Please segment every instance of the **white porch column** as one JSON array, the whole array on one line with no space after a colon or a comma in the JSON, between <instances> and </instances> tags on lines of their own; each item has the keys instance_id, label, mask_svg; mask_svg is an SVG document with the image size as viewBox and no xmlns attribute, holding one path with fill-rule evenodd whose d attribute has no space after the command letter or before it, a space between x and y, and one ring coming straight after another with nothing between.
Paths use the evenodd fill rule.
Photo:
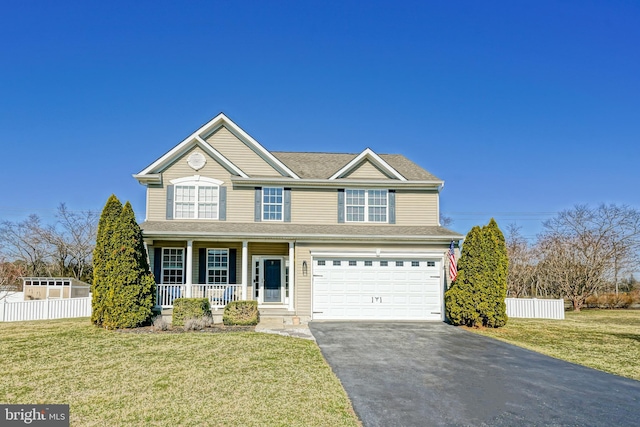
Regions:
<instances>
[{"instance_id":1,"label":"white porch column","mask_svg":"<svg viewBox=\"0 0 640 427\"><path fill-rule=\"evenodd\" d=\"M187 240L186 261L186 274L185 272L186 278L185 277L186 294L187 298L192 298L192 286L193 264L193 240Z\"/></svg>"},{"instance_id":2,"label":"white porch column","mask_svg":"<svg viewBox=\"0 0 640 427\"><path fill-rule=\"evenodd\" d=\"M248 276L248 241L242 241L242 263L241 270L242 292L242 299L247 300Z\"/></svg>"},{"instance_id":3,"label":"white porch column","mask_svg":"<svg viewBox=\"0 0 640 427\"><path fill-rule=\"evenodd\" d=\"M293 311L294 309L294 299L295 277L295 267L294 242L289 242L289 305L288 310Z\"/></svg>"},{"instance_id":4,"label":"white porch column","mask_svg":"<svg viewBox=\"0 0 640 427\"><path fill-rule=\"evenodd\" d=\"M143 244L147 261L149 266L151 266L149 252L148 246L151 245L153 245L153 240L149 240L145 239L143 240ZM153 269L151 269L152 271L153 273Z\"/></svg>"}]
</instances>

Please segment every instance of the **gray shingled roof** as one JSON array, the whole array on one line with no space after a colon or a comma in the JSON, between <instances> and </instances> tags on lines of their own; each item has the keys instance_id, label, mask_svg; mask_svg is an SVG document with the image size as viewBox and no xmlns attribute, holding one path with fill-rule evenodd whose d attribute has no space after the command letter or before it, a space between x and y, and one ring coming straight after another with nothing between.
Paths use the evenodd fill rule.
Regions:
<instances>
[{"instance_id":1,"label":"gray shingled roof","mask_svg":"<svg viewBox=\"0 0 640 427\"><path fill-rule=\"evenodd\" d=\"M222 221L174 221L146 221L141 224L142 231L146 237L199 235L215 237L244 238L270 238L282 240L287 240L300 238L338 240L410 240L461 239L462 235L440 226L408 226L384 225L335 224L331 225L276 223L237 223Z\"/></svg>"},{"instance_id":2,"label":"gray shingled roof","mask_svg":"<svg viewBox=\"0 0 640 427\"><path fill-rule=\"evenodd\" d=\"M304 179L327 179L360 154L342 153L289 152L272 152L271 153L299 176ZM402 155L396 154L381 154L380 157L403 176L409 180L430 181L439 179Z\"/></svg>"}]
</instances>

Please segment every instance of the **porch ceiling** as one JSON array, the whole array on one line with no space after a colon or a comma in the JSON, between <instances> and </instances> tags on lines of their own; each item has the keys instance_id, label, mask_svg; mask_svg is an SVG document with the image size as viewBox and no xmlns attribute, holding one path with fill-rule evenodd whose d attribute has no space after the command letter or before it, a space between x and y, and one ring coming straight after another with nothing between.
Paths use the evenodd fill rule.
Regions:
<instances>
[{"instance_id":1,"label":"porch ceiling","mask_svg":"<svg viewBox=\"0 0 640 427\"><path fill-rule=\"evenodd\" d=\"M343 241L351 240L420 241L432 241L447 242L451 240L460 240L464 236L440 226L407 226L385 225L339 224L328 225L316 224L266 223L237 223L222 221L174 221L146 221L141 224L143 235L149 238L178 237L202 237L238 239L254 238L284 240L320 240Z\"/></svg>"}]
</instances>

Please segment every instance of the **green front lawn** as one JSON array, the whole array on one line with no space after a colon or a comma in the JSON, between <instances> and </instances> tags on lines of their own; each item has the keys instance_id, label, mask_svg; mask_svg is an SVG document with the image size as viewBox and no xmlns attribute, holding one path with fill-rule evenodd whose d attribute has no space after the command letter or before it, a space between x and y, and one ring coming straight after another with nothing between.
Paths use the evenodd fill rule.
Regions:
<instances>
[{"instance_id":1,"label":"green front lawn","mask_svg":"<svg viewBox=\"0 0 640 427\"><path fill-rule=\"evenodd\" d=\"M640 310L584 310L580 313L568 312L565 320L523 319L511 318L505 327L497 329L472 329L477 333L495 338L557 358L634 379L640 380Z\"/></svg>"},{"instance_id":2,"label":"green front lawn","mask_svg":"<svg viewBox=\"0 0 640 427\"><path fill-rule=\"evenodd\" d=\"M243 332L225 333L139 334L123 333L96 328L86 319L9 323L0 323L0 353L3 359L2 380L0 384L0 402L29 404L44 403L70 403L71 426L136 426L140 425L171 426L360 426L343 388L323 358L317 345L311 341L266 334Z\"/></svg>"}]
</instances>

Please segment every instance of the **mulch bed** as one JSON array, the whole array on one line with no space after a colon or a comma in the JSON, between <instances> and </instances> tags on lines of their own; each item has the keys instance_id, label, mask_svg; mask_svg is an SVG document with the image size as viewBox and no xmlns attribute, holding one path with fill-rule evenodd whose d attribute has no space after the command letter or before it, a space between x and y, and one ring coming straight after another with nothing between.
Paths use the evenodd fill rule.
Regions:
<instances>
[{"instance_id":1,"label":"mulch bed","mask_svg":"<svg viewBox=\"0 0 640 427\"><path fill-rule=\"evenodd\" d=\"M218 333L241 332L255 332L255 326L227 326L220 324L198 330L185 330L181 327L169 327L165 330L151 326L147 326L135 328L120 329L116 330L121 333L148 334L164 334L187 333Z\"/></svg>"}]
</instances>

